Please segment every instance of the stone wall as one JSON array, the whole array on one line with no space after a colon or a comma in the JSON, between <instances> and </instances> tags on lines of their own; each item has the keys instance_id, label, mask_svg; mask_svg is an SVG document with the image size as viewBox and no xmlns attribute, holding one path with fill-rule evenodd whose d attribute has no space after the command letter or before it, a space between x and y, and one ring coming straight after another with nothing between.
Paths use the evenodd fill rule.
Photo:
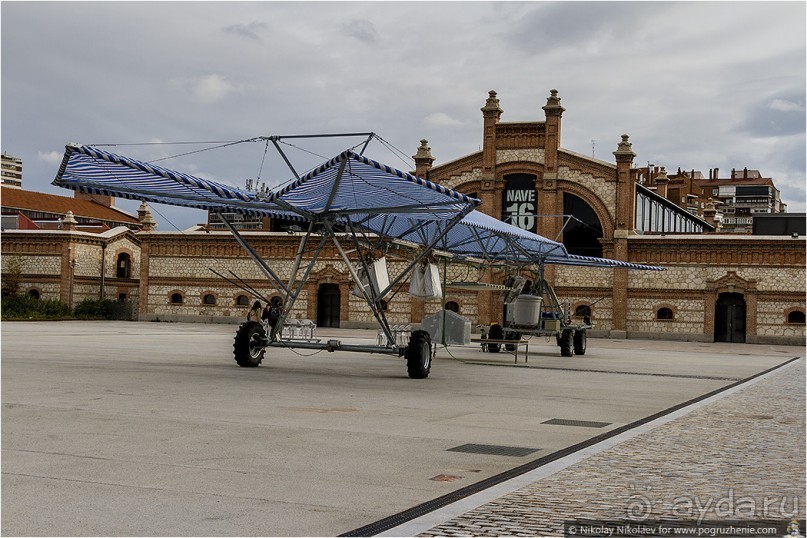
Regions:
<instances>
[{"instance_id":1,"label":"stone wall","mask_svg":"<svg viewBox=\"0 0 807 538\"><path fill-rule=\"evenodd\" d=\"M115 301L123 294L131 304L132 309L137 312L138 281L140 247L134 233L124 228L118 228L99 234L63 230L57 231L29 231L11 230L3 232L2 253L3 274L7 272L8 260L13 256L20 256L23 261L23 269L21 291L27 293L36 290L43 300L59 300L72 306L85 299L98 299L102 296ZM133 266L130 278L116 278L115 253L124 251L128 253ZM102 257L104 270L103 279L101 274ZM71 274L70 260L74 260Z\"/></svg>"},{"instance_id":2,"label":"stone wall","mask_svg":"<svg viewBox=\"0 0 807 538\"><path fill-rule=\"evenodd\" d=\"M744 294L749 302L748 342L804 343L806 326L787 322L790 311L805 311L805 278L804 241L746 237L742 239L743 255L722 247L725 236L705 235L697 239L697 248L690 248L692 238L631 236L629 252L632 261L641 262L638 256L672 258L663 272L627 271L627 316L625 326L628 338L647 338L713 341L714 305L719 293L732 289ZM201 233L146 233L106 240L104 296L114 300L123 289L137 306L141 320L194 321L237 323L244 319L249 307L237 304L239 295L250 295L215 275L210 268L231 278L230 270L268 298L277 293L260 270L228 234L217 235ZM19 255L24 260L22 290L36 289L43 299L60 299L70 281L62 272L68 247L76 260L73 288L74 303L84 298L97 298L100 290L101 242L85 235L78 239L66 231L49 234L4 233L2 267L5 273L11 255ZM595 326L593 336L608 336L614 325L615 269L554 266L551 277L560 300L571 304L572 311L579 306L590 305ZM292 310L291 317L316 320L317 292L320 283L334 282L343 288L342 325L346 327L376 327L376 323L364 300L351 294L352 284L346 267L333 248L326 248ZM497 321L502 312L497 293L447 288L445 300L457 302L461 314L475 326ZM390 323L416 325L422 317L440 310L440 300L423 301L408 296L408 283L403 284L389 303L385 313ZM261 251L269 255L266 260L281 277L288 280L299 237L271 233L251 237ZM448 281L478 281L483 274L460 264L449 264ZM133 279L116 279L114 262L119 252L131 254ZM762 251L771 262L714 264L712 252L724 251L729 261L757 258L752 251ZM394 276L404 268L404 262L388 256L389 273ZM667 307L674 313L672 319L657 319L658 309ZM141 265L141 242L144 252L150 252L147 265ZM182 294L182 304L171 304L172 293ZM215 296L215 304L203 304L206 293ZM138 276L144 277L148 285L140 290ZM143 303L138 305L138 292Z\"/></svg>"}]
</instances>

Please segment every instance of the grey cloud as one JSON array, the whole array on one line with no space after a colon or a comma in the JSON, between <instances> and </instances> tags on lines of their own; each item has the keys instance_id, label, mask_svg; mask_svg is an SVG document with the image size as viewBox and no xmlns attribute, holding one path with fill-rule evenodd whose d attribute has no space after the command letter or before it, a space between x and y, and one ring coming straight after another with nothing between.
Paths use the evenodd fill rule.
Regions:
<instances>
[{"instance_id":1,"label":"grey cloud","mask_svg":"<svg viewBox=\"0 0 807 538\"><path fill-rule=\"evenodd\" d=\"M653 7L641 2L551 2L541 4L520 16L503 36L505 40L519 48L529 52L547 51L569 47L579 47L601 39L616 40L626 37L626 32L635 30L641 26L641 19L651 9L657 14L659 9L665 9L663 4L657 4Z\"/></svg>"},{"instance_id":2,"label":"grey cloud","mask_svg":"<svg viewBox=\"0 0 807 538\"><path fill-rule=\"evenodd\" d=\"M376 45L379 40L379 35L371 21L364 19L354 19L346 23L343 23L342 28L345 33L350 36L368 44Z\"/></svg>"},{"instance_id":3,"label":"grey cloud","mask_svg":"<svg viewBox=\"0 0 807 538\"><path fill-rule=\"evenodd\" d=\"M788 136L805 132L807 125L805 121L805 103L803 94L799 95L795 93L770 97L755 104L749 111L740 128L752 137L769 137Z\"/></svg>"},{"instance_id":4,"label":"grey cloud","mask_svg":"<svg viewBox=\"0 0 807 538\"><path fill-rule=\"evenodd\" d=\"M562 146L588 155L596 138L596 156L610 162L621 133L629 133L640 162L663 159L666 166L702 169L747 166L771 175L793 200L803 192L787 187L804 180L805 136L797 134L759 142L756 133L805 132L795 116L804 114L804 5L791 2L632 2L628 3L536 2L98 2L86 16L75 17L80 2L2 2L2 149L23 158L25 188L65 194L51 185L65 143L141 142L159 138L165 141L238 140L258 135L375 131L406 155L413 155L423 137L440 163L477 151L482 139L482 108L489 89L498 90L506 121L540 121L550 88L558 88L565 108ZM241 144L164 162L165 166L238 185L257 176L263 162L264 144ZM270 149L260 177L273 185L290 177L287 167ZM120 146L119 153L148 161L157 147L168 154L196 149L185 146ZM320 164L323 159L292 147L287 153L299 172ZM383 147L371 145L369 156L402 169L409 169ZM334 139L330 147L296 144L325 158L338 154L345 142ZM158 206L156 210L181 227L177 208ZM775 130L759 122L773 117ZM804 202L792 203L790 210L804 209ZM385 25L395 20L394 35ZM360 54L362 67L352 63Z\"/></svg>"},{"instance_id":5,"label":"grey cloud","mask_svg":"<svg viewBox=\"0 0 807 538\"><path fill-rule=\"evenodd\" d=\"M268 29L268 26L264 23L254 21L248 24L238 24L227 26L222 28L223 32L228 33L249 39L261 41L260 33Z\"/></svg>"}]
</instances>

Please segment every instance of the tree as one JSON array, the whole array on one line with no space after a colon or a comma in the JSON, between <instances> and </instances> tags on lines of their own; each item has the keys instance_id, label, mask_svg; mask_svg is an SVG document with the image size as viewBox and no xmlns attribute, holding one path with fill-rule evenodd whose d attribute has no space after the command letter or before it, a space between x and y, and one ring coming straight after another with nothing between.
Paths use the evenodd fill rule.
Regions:
<instances>
[{"instance_id":1,"label":"tree","mask_svg":"<svg viewBox=\"0 0 807 538\"><path fill-rule=\"evenodd\" d=\"M24 261L21 256L17 255L8 256L5 266L5 270L2 274L2 297L18 295L24 263Z\"/></svg>"}]
</instances>

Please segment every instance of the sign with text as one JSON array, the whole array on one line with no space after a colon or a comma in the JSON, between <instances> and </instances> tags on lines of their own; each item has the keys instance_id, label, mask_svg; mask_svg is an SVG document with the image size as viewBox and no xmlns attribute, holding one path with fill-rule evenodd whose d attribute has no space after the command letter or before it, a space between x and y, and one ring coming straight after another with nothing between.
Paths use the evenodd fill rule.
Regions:
<instances>
[{"instance_id":1,"label":"sign with text","mask_svg":"<svg viewBox=\"0 0 807 538\"><path fill-rule=\"evenodd\" d=\"M528 174L512 174L505 177L506 186L503 193L502 214L502 220L519 228L534 232L536 231L536 225L537 201L535 189L536 176Z\"/></svg>"}]
</instances>

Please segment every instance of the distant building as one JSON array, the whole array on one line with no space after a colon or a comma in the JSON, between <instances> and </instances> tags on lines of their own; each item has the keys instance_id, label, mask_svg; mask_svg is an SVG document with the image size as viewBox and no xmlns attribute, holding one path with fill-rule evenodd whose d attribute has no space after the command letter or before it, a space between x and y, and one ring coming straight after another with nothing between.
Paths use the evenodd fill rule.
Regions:
<instances>
[{"instance_id":1,"label":"distant building","mask_svg":"<svg viewBox=\"0 0 807 538\"><path fill-rule=\"evenodd\" d=\"M781 235L793 237L802 237L807 235L807 214L803 213L782 213L778 214L757 214L753 216L753 235Z\"/></svg>"},{"instance_id":2,"label":"distant building","mask_svg":"<svg viewBox=\"0 0 807 538\"><path fill-rule=\"evenodd\" d=\"M270 219L265 217L252 215L246 215L238 213L223 213L222 216L236 229L240 231L267 231L271 230ZM208 210L208 215L207 230L228 230L218 214Z\"/></svg>"},{"instance_id":3,"label":"distant building","mask_svg":"<svg viewBox=\"0 0 807 538\"><path fill-rule=\"evenodd\" d=\"M7 187L21 189L22 185L22 160L3 151L2 155L0 168L1 172L0 182L3 187Z\"/></svg>"},{"instance_id":4,"label":"distant building","mask_svg":"<svg viewBox=\"0 0 807 538\"><path fill-rule=\"evenodd\" d=\"M50 230L63 229L66 223L71 222L77 230L98 233L120 226L124 226L135 231L143 229L143 225L137 217L114 207L112 196L95 197L76 193L75 197L68 197L24 190L3 185L0 200L2 207L2 230L35 230L39 229Z\"/></svg>"},{"instance_id":5,"label":"distant building","mask_svg":"<svg viewBox=\"0 0 807 538\"><path fill-rule=\"evenodd\" d=\"M693 214L700 216L707 220L715 220L721 232L732 233L752 233L753 217L759 214L786 213L786 204L781 201L780 191L776 188L772 179L763 177L759 170L739 170L733 169L729 178L719 178L719 168L710 169L708 179L698 170L683 171L679 168L676 174L668 175L664 167L649 164L647 168L639 168L639 181L644 187L652 190Z\"/></svg>"}]
</instances>

